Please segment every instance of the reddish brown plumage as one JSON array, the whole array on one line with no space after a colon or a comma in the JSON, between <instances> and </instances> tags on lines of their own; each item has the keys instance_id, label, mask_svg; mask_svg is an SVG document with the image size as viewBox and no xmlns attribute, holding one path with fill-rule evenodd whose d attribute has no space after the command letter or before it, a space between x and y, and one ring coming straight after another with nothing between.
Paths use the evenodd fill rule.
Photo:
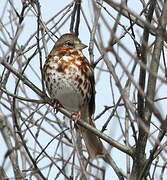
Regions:
<instances>
[{"instance_id":1,"label":"reddish brown plumage","mask_svg":"<svg viewBox=\"0 0 167 180\"><path fill-rule=\"evenodd\" d=\"M94 126L94 124L92 121L92 115L94 114L95 106L95 85L93 71L91 65L86 58L82 53L82 51L86 46L82 44L80 40L74 35L69 33L70 34L65 34L59 38L52 50L48 56L44 65L44 74L46 86L51 98L57 101L64 107L71 112L81 112L81 119ZM89 131L83 128L79 127L83 137L90 156L92 158L99 156L104 156L104 149L101 142L98 137Z\"/></svg>"}]
</instances>

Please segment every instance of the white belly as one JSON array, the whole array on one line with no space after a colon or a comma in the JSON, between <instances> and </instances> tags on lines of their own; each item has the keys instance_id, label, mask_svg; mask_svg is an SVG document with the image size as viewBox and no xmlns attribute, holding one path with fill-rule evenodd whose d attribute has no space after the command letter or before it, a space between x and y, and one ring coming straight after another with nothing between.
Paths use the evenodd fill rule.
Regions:
<instances>
[{"instance_id":1,"label":"white belly","mask_svg":"<svg viewBox=\"0 0 167 180\"><path fill-rule=\"evenodd\" d=\"M79 111L81 106L84 103L83 98L81 91L81 88L79 88L80 84L78 82L74 81L76 75L72 75L71 73L70 78L68 73L68 75L64 74L63 75L59 73L54 73L54 75L50 76L49 75L50 80L48 83L49 86L51 86L53 87L49 90L48 88L49 95L50 93L51 98L58 100L63 107L72 112Z\"/></svg>"}]
</instances>

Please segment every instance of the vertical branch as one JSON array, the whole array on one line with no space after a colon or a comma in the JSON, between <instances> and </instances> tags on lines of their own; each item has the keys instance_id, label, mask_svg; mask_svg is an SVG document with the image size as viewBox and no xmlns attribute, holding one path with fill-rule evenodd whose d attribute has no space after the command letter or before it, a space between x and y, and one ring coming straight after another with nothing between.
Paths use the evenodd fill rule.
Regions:
<instances>
[{"instance_id":1,"label":"vertical branch","mask_svg":"<svg viewBox=\"0 0 167 180\"><path fill-rule=\"evenodd\" d=\"M150 69L151 69L153 73L158 74L159 65L160 61L161 52L163 48L164 42L162 34L166 31L167 19L167 0L165 0L164 3L161 16L159 19L159 21L157 31L157 36L155 41L155 45L153 50L152 61L151 59ZM149 74L148 81L147 92L147 96L150 100L154 101L155 93L156 89L157 77L156 77L151 74ZM147 121L146 123L149 125L151 120L152 112L152 110L148 102L146 102L145 112L145 116ZM150 161L147 165L147 167L143 167L146 169L143 169L140 175L140 180L142 180L143 176L144 176L144 172L146 173L148 173L144 170L147 169L153 160L152 155L153 157L154 152L153 152L150 157ZM160 132L159 140L161 141L161 138L163 138L165 132L161 134ZM158 148L157 143L156 144L153 150L155 151ZM166 123L161 125L164 126L166 127Z\"/></svg>"},{"instance_id":2,"label":"vertical branch","mask_svg":"<svg viewBox=\"0 0 167 180\"><path fill-rule=\"evenodd\" d=\"M37 44L39 55L40 62L40 66L42 81L42 88L45 94L46 94L45 90L44 81L43 82L44 77L42 63L42 54L40 44L40 29L43 35L44 34L43 31L43 27L41 25L41 19L40 21L41 16L41 12L40 5L39 1L36 1L37 13ZM46 55L48 54L47 49L45 45L46 44L44 38L43 40L44 36L42 36L42 38L44 46L45 53Z\"/></svg>"},{"instance_id":3,"label":"vertical branch","mask_svg":"<svg viewBox=\"0 0 167 180\"><path fill-rule=\"evenodd\" d=\"M90 59L90 61L93 65L94 63L94 58L93 51L94 47L95 37L96 30L98 26L98 22L100 17L101 11L101 6L97 5L96 4L93 0L94 6L94 10L95 14L94 16L93 25L90 35L89 51ZM98 0L98 3L100 4L103 2L100 0Z\"/></svg>"},{"instance_id":4,"label":"vertical branch","mask_svg":"<svg viewBox=\"0 0 167 180\"><path fill-rule=\"evenodd\" d=\"M17 156L15 152L19 146L15 146L15 148L12 143L12 134L10 130L10 125L6 117L0 114L0 130L3 137L8 150L4 158L4 162L5 160L8 156L9 156L15 176L16 177L20 178L20 179L22 178L22 174L17 161ZM0 175L1 177L1 173Z\"/></svg>"},{"instance_id":5,"label":"vertical branch","mask_svg":"<svg viewBox=\"0 0 167 180\"><path fill-rule=\"evenodd\" d=\"M75 33L77 37L79 35L79 31L80 17L81 4L81 0L78 0L77 3L77 15L75 29Z\"/></svg>"},{"instance_id":6,"label":"vertical branch","mask_svg":"<svg viewBox=\"0 0 167 180\"><path fill-rule=\"evenodd\" d=\"M147 141L148 136L148 132L146 132L143 128L142 123L146 124L144 116L144 98L140 91L138 91L138 101L137 106L138 104L139 125L139 131L138 140L136 146L136 150L134 163L132 169L131 178L134 177L137 179L143 167L143 163L145 162L145 149ZM145 27L144 29L142 41L141 50L141 60L144 65L148 64L147 63L147 50L148 45L149 33L150 33L148 27ZM146 69L141 66L140 67L139 83L140 87L143 91L144 93L145 87ZM147 19L146 17L147 22L151 23L153 15L154 10L156 5L156 0L152 0L148 10ZM143 122L140 122L141 121Z\"/></svg>"},{"instance_id":7,"label":"vertical branch","mask_svg":"<svg viewBox=\"0 0 167 180\"><path fill-rule=\"evenodd\" d=\"M141 52L141 60L144 65L148 64L147 63L147 55L148 49L147 51L148 46L149 32L149 31L148 27L145 27L144 29L142 41ZM143 119L144 113L144 97L140 94L142 93L138 92L138 113L140 118ZM139 83L140 86L144 93L145 87L145 82L146 74L146 70L141 66L140 68ZM154 1L151 1L151 3L149 7L148 13L146 17L147 22L151 23L153 15L154 10L156 5L156 0L152 0Z\"/></svg>"},{"instance_id":8,"label":"vertical branch","mask_svg":"<svg viewBox=\"0 0 167 180\"><path fill-rule=\"evenodd\" d=\"M148 134L150 126L151 118L153 111L152 113L152 108L150 108L150 104L146 99L145 108L144 110L144 102L143 98L139 93L138 95L138 112L140 117L142 121L140 122L139 123L139 136L136 148L135 158L134 165L132 169L131 179L142 179L142 178L147 176L147 173L146 168L143 172L143 168L146 162L145 157L145 150L148 137L149 134ZM167 1L165 1L164 4L161 17L160 16L157 32L157 36L155 42L150 68L153 73L157 75L159 66L161 52L163 47L163 39L161 33L164 32L167 23L166 18L167 20ZM150 72L148 79L148 83L146 95L147 99L154 101L156 84L158 78L151 73ZM142 59L144 64L148 63L147 62L146 60L147 54L147 43L149 34L149 30L146 28L143 35L142 52ZM141 73L139 82L141 87L144 91L145 83L145 75L146 71L141 68L140 73ZM154 9L155 9L156 2L155 1L151 1L149 12L147 20L151 21ZM146 131L141 127L143 123L146 127L148 131Z\"/></svg>"},{"instance_id":9,"label":"vertical branch","mask_svg":"<svg viewBox=\"0 0 167 180\"><path fill-rule=\"evenodd\" d=\"M74 32L73 28L74 30L75 17L77 9L76 5L77 5L75 1L75 5L74 5L71 17L70 30L71 34L72 33Z\"/></svg>"},{"instance_id":10,"label":"vertical branch","mask_svg":"<svg viewBox=\"0 0 167 180\"><path fill-rule=\"evenodd\" d=\"M75 31L75 35L78 36L79 35L79 31L80 17L81 4L81 0L75 0L75 4L73 8L73 11L71 16L70 31L72 33L74 33L74 29L76 30ZM74 25L75 23L75 28Z\"/></svg>"},{"instance_id":11,"label":"vertical branch","mask_svg":"<svg viewBox=\"0 0 167 180\"><path fill-rule=\"evenodd\" d=\"M154 74L157 74L158 72L159 65L161 52L163 48L163 39L162 35L165 31L167 23L167 0L165 0L164 3L161 18L160 16L157 32L157 36L155 41L155 45L154 48L151 62L150 67L150 68ZM156 84L157 80L157 78L151 74L149 74L148 81L147 92L147 96L149 99L153 101L154 100ZM145 115L148 121L150 121L152 113L150 109L149 105L146 101L146 107L145 111L146 111Z\"/></svg>"}]
</instances>

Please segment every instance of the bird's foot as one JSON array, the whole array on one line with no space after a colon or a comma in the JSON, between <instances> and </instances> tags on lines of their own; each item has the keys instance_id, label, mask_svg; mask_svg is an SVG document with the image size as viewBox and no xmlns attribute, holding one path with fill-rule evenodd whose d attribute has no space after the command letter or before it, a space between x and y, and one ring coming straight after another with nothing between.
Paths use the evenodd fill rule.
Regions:
<instances>
[{"instance_id":1,"label":"bird's foot","mask_svg":"<svg viewBox=\"0 0 167 180\"><path fill-rule=\"evenodd\" d=\"M63 106L61 104L58 100L54 99L53 102L53 107L55 111L56 115L57 114L59 110L58 109Z\"/></svg>"},{"instance_id":2,"label":"bird's foot","mask_svg":"<svg viewBox=\"0 0 167 180\"><path fill-rule=\"evenodd\" d=\"M77 121L80 120L81 116L80 110L79 112L73 112L71 113L71 117L74 121L74 126L77 126Z\"/></svg>"}]
</instances>

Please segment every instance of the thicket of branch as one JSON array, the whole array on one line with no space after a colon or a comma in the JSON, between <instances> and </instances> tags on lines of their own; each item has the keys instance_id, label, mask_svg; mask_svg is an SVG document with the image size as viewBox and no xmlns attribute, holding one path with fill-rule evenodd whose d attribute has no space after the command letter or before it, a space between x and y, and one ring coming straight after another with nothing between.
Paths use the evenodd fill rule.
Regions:
<instances>
[{"instance_id":1,"label":"thicket of branch","mask_svg":"<svg viewBox=\"0 0 167 180\"><path fill-rule=\"evenodd\" d=\"M0 124L2 147L0 151L3 156L0 163L0 179L24 179L28 178L45 179L56 179L60 178L69 179L108 179L107 175L111 169L114 178L135 180L158 179L163 179L167 176L166 133L166 85L167 81L166 58L167 52L166 48L167 35L166 31L167 17L167 0L159 1L153 0L147 1L141 0L136 3L136 9L130 5L129 1L121 0L119 3L113 0L86 1L75 0L66 5L61 4L62 8L49 19L41 14L42 1L34 0L21 0L19 5L11 0L7 0L1 8L0 21ZM84 157L80 158L77 147L76 134L70 113L61 107L58 113L52 107L52 101L47 95L43 81L42 67L45 59L49 52L48 47L55 42L60 33L73 32L83 38L81 27L85 29L89 38L87 44L89 45L87 57L90 61L95 71L96 87L100 83L102 94L106 96L103 84L107 85L106 93L108 91L106 102L100 110L96 111L95 122L100 123L101 130L96 129L83 122L77 122L82 126L89 129L102 139L113 160L110 167L100 159L90 161L83 143ZM96 100L96 107L100 105L100 100ZM68 28L65 32L63 28L68 24ZM90 15L86 12L89 5ZM29 23L35 26L30 28ZM119 162L121 157L123 165ZM116 131L116 136L111 132Z\"/></svg>"}]
</instances>

